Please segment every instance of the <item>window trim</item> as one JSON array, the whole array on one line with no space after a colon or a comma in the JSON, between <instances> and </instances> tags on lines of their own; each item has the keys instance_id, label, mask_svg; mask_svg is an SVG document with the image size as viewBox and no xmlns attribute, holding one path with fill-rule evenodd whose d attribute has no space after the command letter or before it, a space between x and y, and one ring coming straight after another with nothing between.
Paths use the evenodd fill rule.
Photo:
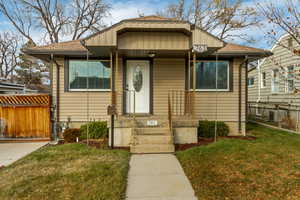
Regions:
<instances>
[{"instance_id":1,"label":"window trim","mask_svg":"<svg viewBox=\"0 0 300 200\"><path fill-rule=\"evenodd\" d=\"M255 83L255 77L254 76L250 76L248 79L247 87L248 86L250 88L254 87ZM253 84L250 85L249 82L250 79L253 79Z\"/></svg>"},{"instance_id":2,"label":"window trim","mask_svg":"<svg viewBox=\"0 0 300 200\"><path fill-rule=\"evenodd\" d=\"M228 60L218 60L218 62L226 62L228 63L227 74L227 89L195 89L196 92L204 91L205 92L213 92L217 91L224 92L230 92L231 88L230 87L230 61ZM199 61L200 60L196 61L196 63L203 62L217 62L214 60L201 60ZM193 87L192 89L191 87L190 91L194 91ZM193 61L191 61L192 63L193 65ZM193 68L192 66L191 68ZM192 80L191 78L190 80ZM192 73L191 74L192 76ZM192 85L191 86L192 88Z\"/></svg>"},{"instance_id":3,"label":"window trim","mask_svg":"<svg viewBox=\"0 0 300 200\"><path fill-rule=\"evenodd\" d=\"M261 83L260 81L261 85L260 83L260 88L262 88L262 89L267 87L267 75L265 71L262 71L260 75ZM264 84L264 80L263 82L264 78L263 80L263 74L265 74L265 86Z\"/></svg>"},{"instance_id":4,"label":"window trim","mask_svg":"<svg viewBox=\"0 0 300 200\"><path fill-rule=\"evenodd\" d=\"M65 77L65 82L64 82L66 90L64 91L71 92L111 92L112 90L110 86L110 89L90 89L86 88L80 89L71 89L70 86L70 80L69 82L70 74L70 61L74 60L77 61L95 61L106 62L110 63L111 61L112 60L102 59L98 59L94 58L87 60L83 58L65 58L65 67L64 65L65 71L64 69ZM110 75L110 80L112 77L112 72Z\"/></svg>"},{"instance_id":5,"label":"window trim","mask_svg":"<svg viewBox=\"0 0 300 200\"><path fill-rule=\"evenodd\" d=\"M289 67L293 67L293 71L295 71L296 65L294 64L289 66L288 65L285 69L286 71L286 75L285 79L286 78L285 82L284 86L285 84L285 93L288 94L293 94L294 91L290 91L287 89L289 89L288 85L288 81L291 80L293 81L293 85L295 88L295 80L294 76L293 78L288 78L288 71L289 73L288 69Z\"/></svg>"},{"instance_id":6,"label":"window trim","mask_svg":"<svg viewBox=\"0 0 300 200\"><path fill-rule=\"evenodd\" d=\"M276 69L272 69L271 85L271 93L274 94L279 94L280 92L280 80L276 81L278 82L278 85L279 91L275 91L273 90L274 88L274 79L275 81L274 75L275 75L274 71L277 70L278 72L278 78L279 80L280 72L278 68L274 68Z\"/></svg>"}]
</instances>

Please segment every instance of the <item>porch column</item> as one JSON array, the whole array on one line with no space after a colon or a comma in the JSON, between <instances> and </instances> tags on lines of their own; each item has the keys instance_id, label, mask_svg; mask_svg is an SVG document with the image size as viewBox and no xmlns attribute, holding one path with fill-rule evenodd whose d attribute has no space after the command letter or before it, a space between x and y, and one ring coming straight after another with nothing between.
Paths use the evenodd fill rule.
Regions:
<instances>
[{"instance_id":1,"label":"porch column","mask_svg":"<svg viewBox=\"0 0 300 200\"><path fill-rule=\"evenodd\" d=\"M118 50L116 50L115 61L115 70L114 75L115 73L114 78L114 80L115 84L114 82L115 88L115 98L114 102L117 107L117 102L118 92L116 88L116 81L117 81L119 77L118 78L119 73L118 70L119 72L118 59Z\"/></svg>"},{"instance_id":2,"label":"porch column","mask_svg":"<svg viewBox=\"0 0 300 200\"><path fill-rule=\"evenodd\" d=\"M110 60L111 76L111 105L115 105L115 71L113 63L113 52L111 52L110 55Z\"/></svg>"},{"instance_id":3,"label":"porch column","mask_svg":"<svg viewBox=\"0 0 300 200\"><path fill-rule=\"evenodd\" d=\"M196 90L196 52L193 52L193 88L192 103L192 116L194 117L195 112L194 111L195 98L196 94L195 96Z\"/></svg>"}]
</instances>

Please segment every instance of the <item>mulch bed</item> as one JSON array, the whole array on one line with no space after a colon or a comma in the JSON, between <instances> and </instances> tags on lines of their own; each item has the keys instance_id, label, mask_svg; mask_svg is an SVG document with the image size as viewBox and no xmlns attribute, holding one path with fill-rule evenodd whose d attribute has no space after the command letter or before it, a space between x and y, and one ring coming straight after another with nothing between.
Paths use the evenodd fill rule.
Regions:
<instances>
[{"instance_id":1,"label":"mulch bed","mask_svg":"<svg viewBox=\"0 0 300 200\"><path fill-rule=\"evenodd\" d=\"M175 144L175 150L177 151L181 151L194 147L207 145L214 142L214 138L199 138L198 141L198 143L182 144ZM253 136L226 136L222 137L218 137L218 139L233 139L250 140L256 140L257 138Z\"/></svg>"}]
</instances>

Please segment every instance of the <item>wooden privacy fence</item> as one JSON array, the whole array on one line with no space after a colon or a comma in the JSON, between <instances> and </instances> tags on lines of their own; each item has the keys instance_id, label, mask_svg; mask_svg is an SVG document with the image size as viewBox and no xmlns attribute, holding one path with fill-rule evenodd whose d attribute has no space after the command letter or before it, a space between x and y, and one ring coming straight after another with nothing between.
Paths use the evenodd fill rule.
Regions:
<instances>
[{"instance_id":1,"label":"wooden privacy fence","mask_svg":"<svg viewBox=\"0 0 300 200\"><path fill-rule=\"evenodd\" d=\"M50 111L51 99L49 95L4 95L0 97L0 119L5 123L4 137L29 138L51 138L51 126Z\"/></svg>"}]
</instances>

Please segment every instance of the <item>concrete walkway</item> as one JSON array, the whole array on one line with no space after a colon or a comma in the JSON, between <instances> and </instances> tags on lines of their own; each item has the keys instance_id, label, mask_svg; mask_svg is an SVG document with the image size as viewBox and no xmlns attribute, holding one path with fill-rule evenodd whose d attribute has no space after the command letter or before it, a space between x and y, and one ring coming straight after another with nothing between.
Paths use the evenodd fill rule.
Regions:
<instances>
[{"instance_id":1,"label":"concrete walkway","mask_svg":"<svg viewBox=\"0 0 300 200\"><path fill-rule=\"evenodd\" d=\"M194 194L194 191L189 181L185 175L183 170L180 164L175 156L171 154L144 154L140 155L132 155L130 163L130 168L128 178L128 182L126 194L126 199L129 200L197 200Z\"/></svg>"},{"instance_id":2,"label":"concrete walkway","mask_svg":"<svg viewBox=\"0 0 300 200\"><path fill-rule=\"evenodd\" d=\"M6 166L14 162L27 155L43 146L47 144L49 142L36 142L32 143L0 143L0 167L2 166Z\"/></svg>"}]
</instances>

